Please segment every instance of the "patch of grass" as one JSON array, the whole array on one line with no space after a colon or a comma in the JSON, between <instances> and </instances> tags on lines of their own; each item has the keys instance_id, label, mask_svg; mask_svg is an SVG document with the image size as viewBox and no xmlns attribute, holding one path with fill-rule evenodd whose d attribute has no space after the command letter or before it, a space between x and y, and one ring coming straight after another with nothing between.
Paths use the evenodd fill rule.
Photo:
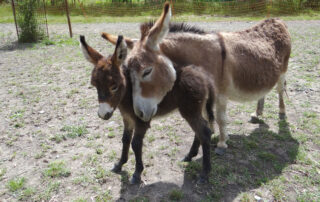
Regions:
<instances>
[{"instance_id":1,"label":"patch of grass","mask_svg":"<svg viewBox=\"0 0 320 202\"><path fill-rule=\"evenodd\" d=\"M129 200L129 202L149 202L149 199L147 197L141 196L137 196L139 197L136 197L132 199Z\"/></svg>"},{"instance_id":2,"label":"patch of grass","mask_svg":"<svg viewBox=\"0 0 320 202\"><path fill-rule=\"evenodd\" d=\"M320 192L313 192L307 191L305 192L299 193L297 197L297 201L300 202L318 201L320 201Z\"/></svg>"},{"instance_id":3,"label":"patch of grass","mask_svg":"<svg viewBox=\"0 0 320 202\"><path fill-rule=\"evenodd\" d=\"M48 169L47 169L43 172L44 176L53 177L51 178L60 177L69 177L71 174L70 170L66 168L65 163L62 161L53 161L55 162L51 162L48 166Z\"/></svg>"},{"instance_id":4,"label":"patch of grass","mask_svg":"<svg viewBox=\"0 0 320 202\"><path fill-rule=\"evenodd\" d=\"M70 90L71 91L67 94L67 98L70 98L74 95L79 93L79 89L74 89Z\"/></svg>"},{"instance_id":5,"label":"patch of grass","mask_svg":"<svg viewBox=\"0 0 320 202\"><path fill-rule=\"evenodd\" d=\"M100 155L103 153L103 149L101 148L96 148L96 153Z\"/></svg>"},{"instance_id":6,"label":"patch of grass","mask_svg":"<svg viewBox=\"0 0 320 202\"><path fill-rule=\"evenodd\" d=\"M115 132L111 131L109 131L107 137L110 138L114 138L115 136Z\"/></svg>"},{"instance_id":7,"label":"patch of grass","mask_svg":"<svg viewBox=\"0 0 320 202\"><path fill-rule=\"evenodd\" d=\"M22 128L24 125L23 117L24 117L25 110L23 108L22 110L18 110L12 113L9 117L13 122L13 126L16 128Z\"/></svg>"},{"instance_id":8,"label":"patch of grass","mask_svg":"<svg viewBox=\"0 0 320 202\"><path fill-rule=\"evenodd\" d=\"M169 199L173 200L178 201L182 200L183 196L183 192L181 190L177 189L172 189L169 193Z\"/></svg>"},{"instance_id":9,"label":"patch of grass","mask_svg":"<svg viewBox=\"0 0 320 202\"><path fill-rule=\"evenodd\" d=\"M286 201L285 192L284 187L279 184L274 186L271 189L272 194L276 202L277 201Z\"/></svg>"},{"instance_id":10,"label":"patch of grass","mask_svg":"<svg viewBox=\"0 0 320 202\"><path fill-rule=\"evenodd\" d=\"M274 154L264 151L260 152L259 152L257 156L262 159L268 161L274 161L276 160L276 156Z\"/></svg>"},{"instance_id":11,"label":"patch of grass","mask_svg":"<svg viewBox=\"0 0 320 202\"><path fill-rule=\"evenodd\" d=\"M148 142L151 143L155 140L155 136L152 134L150 134L147 138Z\"/></svg>"},{"instance_id":12,"label":"patch of grass","mask_svg":"<svg viewBox=\"0 0 320 202\"><path fill-rule=\"evenodd\" d=\"M67 126L67 125L65 126L60 130L66 132L67 137L73 138L80 137L86 134L88 134L88 129L87 131L86 126L82 125L76 126Z\"/></svg>"},{"instance_id":13,"label":"patch of grass","mask_svg":"<svg viewBox=\"0 0 320 202\"><path fill-rule=\"evenodd\" d=\"M192 161L187 165L186 170L186 174L187 172L190 176L195 177L197 175L201 168L201 164L197 162L193 161Z\"/></svg>"},{"instance_id":14,"label":"patch of grass","mask_svg":"<svg viewBox=\"0 0 320 202\"><path fill-rule=\"evenodd\" d=\"M58 192L60 186L60 182L49 182L49 183L43 192L41 193L37 196L35 201L49 201L51 198L53 192L56 193Z\"/></svg>"},{"instance_id":15,"label":"patch of grass","mask_svg":"<svg viewBox=\"0 0 320 202\"><path fill-rule=\"evenodd\" d=\"M106 182L106 178L110 176L111 174L111 172L109 171L107 171L100 166L98 166L95 170L95 177L100 183L104 183Z\"/></svg>"},{"instance_id":16,"label":"patch of grass","mask_svg":"<svg viewBox=\"0 0 320 202\"><path fill-rule=\"evenodd\" d=\"M112 201L112 196L110 192L111 191L107 191L105 192L100 194L95 198L96 202L101 202Z\"/></svg>"},{"instance_id":17,"label":"patch of grass","mask_svg":"<svg viewBox=\"0 0 320 202\"><path fill-rule=\"evenodd\" d=\"M248 193L242 193L242 195L240 199L240 202L252 202L256 200L252 197L253 196Z\"/></svg>"},{"instance_id":18,"label":"patch of grass","mask_svg":"<svg viewBox=\"0 0 320 202\"><path fill-rule=\"evenodd\" d=\"M115 159L116 159L116 154L117 154L113 149L108 155L109 160L112 161Z\"/></svg>"},{"instance_id":19,"label":"patch of grass","mask_svg":"<svg viewBox=\"0 0 320 202\"><path fill-rule=\"evenodd\" d=\"M40 152L36 154L34 158L37 159L39 159L45 156L44 152Z\"/></svg>"},{"instance_id":20,"label":"patch of grass","mask_svg":"<svg viewBox=\"0 0 320 202\"><path fill-rule=\"evenodd\" d=\"M244 147L248 150L257 149L258 148L258 144L254 141L249 139L244 139Z\"/></svg>"},{"instance_id":21,"label":"patch of grass","mask_svg":"<svg viewBox=\"0 0 320 202\"><path fill-rule=\"evenodd\" d=\"M27 188L24 190L22 192L19 196L19 198L18 196L19 200L24 201L26 201L36 193L34 192L36 192L34 188L28 187L30 188Z\"/></svg>"},{"instance_id":22,"label":"patch of grass","mask_svg":"<svg viewBox=\"0 0 320 202\"><path fill-rule=\"evenodd\" d=\"M87 202L87 200L85 198L81 197L78 198L72 201L75 202Z\"/></svg>"},{"instance_id":23,"label":"patch of grass","mask_svg":"<svg viewBox=\"0 0 320 202\"><path fill-rule=\"evenodd\" d=\"M98 162L98 155L96 154L92 154L94 155L88 155L86 160L86 164L87 163L91 165L96 165Z\"/></svg>"},{"instance_id":24,"label":"patch of grass","mask_svg":"<svg viewBox=\"0 0 320 202\"><path fill-rule=\"evenodd\" d=\"M88 176L84 174L78 177L74 178L72 182L74 182L72 183L78 185L80 184L82 186L87 187L90 182L91 184L92 180L92 179Z\"/></svg>"},{"instance_id":25,"label":"patch of grass","mask_svg":"<svg viewBox=\"0 0 320 202\"><path fill-rule=\"evenodd\" d=\"M3 177L6 173L7 169L6 171L6 168L1 168L0 171L0 181L1 181Z\"/></svg>"},{"instance_id":26,"label":"patch of grass","mask_svg":"<svg viewBox=\"0 0 320 202\"><path fill-rule=\"evenodd\" d=\"M22 178L17 178L10 180L9 181L7 184L7 188L12 192L14 192L23 188L25 184L26 180L24 177L20 177Z\"/></svg>"},{"instance_id":27,"label":"patch of grass","mask_svg":"<svg viewBox=\"0 0 320 202\"><path fill-rule=\"evenodd\" d=\"M65 135L61 134L57 134L55 135L51 137L50 136L50 140L55 141L53 142L59 143L63 141L63 140L67 140L66 139Z\"/></svg>"}]
</instances>

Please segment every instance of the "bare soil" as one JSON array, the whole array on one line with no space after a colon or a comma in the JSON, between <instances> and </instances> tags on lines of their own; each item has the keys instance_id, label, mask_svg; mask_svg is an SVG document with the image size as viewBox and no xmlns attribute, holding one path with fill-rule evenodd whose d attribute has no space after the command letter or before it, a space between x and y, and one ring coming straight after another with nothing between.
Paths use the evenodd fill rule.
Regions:
<instances>
[{"instance_id":1,"label":"bare soil","mask_svg":"<svg viewBox=\"0 0 320 202\"><path fill-rule=\"evenodd\" d=\"M287 121L278 121L278 95L273 91L267 96L263 121L259 124L249 124L250 115L255 109L256 103L229 103L228 110L230 139L228 152L223 156L211 155L212 170L209 183L202 185L196 184L197 174L201 168L201 151L191 164L179 162L187 153L191 145L194 135L190 128L177 112L154 121L144 140L143 156L145 168L142 185L129 185L128 180L134 170L134 156L131 150L129 160L120 176L109 171L120 156L122 145L121 141L123 126L121 117L118 110L109 121L100 120L97 115L98 104L96 91L90 84L91 65L83 57L77 41L79 34L85 35L89 44L106 55L113 53L113 46L105 42L100 36L101 31L139 38L138 23L82 24L73 24L74 39L68 39L68 29L66 24L49 25L51 45L43 43L18 45L16 41L15 27L11 24L1 24L0 29L0 189L0 201L171 201L320 201L320 123L319 119L320 105L320 21L287 21L293 43L287 78L288 98L286 97ZM227 31L240 30L251 26L256 22L216 22L214 23L192 23L206 30ZM25 182L14 191L12 182L24 178ZM212 139L212 152L216 146L217 138Z\"/></svg>"}]
</instances>

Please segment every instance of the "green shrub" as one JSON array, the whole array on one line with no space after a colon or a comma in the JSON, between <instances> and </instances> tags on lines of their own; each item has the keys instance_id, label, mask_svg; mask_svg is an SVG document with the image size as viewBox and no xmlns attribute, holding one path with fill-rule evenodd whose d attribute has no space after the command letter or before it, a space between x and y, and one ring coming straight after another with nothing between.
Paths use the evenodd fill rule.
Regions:
<instances>
[{"instance_id":1,"label":"green shrub","mask_svg":"<svg viewBox=\"0 0 320 202\"><path fill-rule=\"evenodd\" d=\"M36 17L36 12L38 7L37 2L37 0L24 0L22 1L18 1L17 12L17 23L19 27L20 30L19 35L19 42L36 42L44 38L44 32L41 30Z\"/></svg>"}]
</instances>

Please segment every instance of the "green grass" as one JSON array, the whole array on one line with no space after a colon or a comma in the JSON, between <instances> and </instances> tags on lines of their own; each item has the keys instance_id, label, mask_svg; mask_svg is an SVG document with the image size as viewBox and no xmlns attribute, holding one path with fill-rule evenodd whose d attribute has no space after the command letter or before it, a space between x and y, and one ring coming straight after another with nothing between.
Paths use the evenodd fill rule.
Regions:
<instances>
[{"instance_id":1,"label":"green grass","mask_svg":"<svg viewBox=\"0 0 320 202\"><path fill-rule=\"evenodd\" d=\"M177 201L179 201L183 199L183 192L181 190L177 189L172 189L169 193L169 199Z\"/></svg>"},{"instance_id":2,"label":"green grass","mask_svg":"<svg viewBox=\"0 0 320 202\"><path fill-rule=\"evenodd\" d=\"M18 200L24 201L28 201L29 198L33 196L36 192L37 191L33 188L31 187L27 187L29 188L24 189L20 194L18 198L20 199Z\"/></svg>"},{"instance_id":3,"label":"green grass","mask_svg":"<svg viewBox=\"0 0 320 202\"><path fill-rule=\"evenodd\" d=\"M112 201L112 196L110 192L111 191L106 191L102 193L101 193L95 198L96 202L101 202Z\"/></svg>"},{"instance_id":4,"label":"green grass","mask_svg":"<svg viewBox=\"0 0 320 202\"><path fill-rule=\"evenodd\" d=\"M61 134L57 134L55 135L51 137L50 136L50 140L55 141L53 142L59 143L63 141L63 140L67 140L66 139L65 135Z\"/></svg>"},{"instance_id":5,"label":"green grass","mask_svg":"<svg viewBox=\"0 0 320 202\"><path fill-rule=\"evenodd\" d=\"M57 193L59 190L60 186L60 182L54 181L55 182L49 181L50 182L46 185L44 190L36 196L35 195L36 200L34 201L49 201L51 198L53 193Z\"/></svg>"},{"instance_id":6,"label":"green grass","mask_svg":"<svg viewBox=\"0 0 320 202\"><path fill-rule=\"evenodd\" d=\"M73 138L80 137L88 133L88 129L87 131L86 126L82 125L76 126L69 126L68 125L64 126L61 130L61 131L66 132L67 137Z\"/></svg>"},{"instance_id":7,"label":"green grass","mask_svg":"<svg viewBox=\"0 0 320 202\"><path fill-rule=\"evenodd\" d=\"M26 180L24 177L20 177L22 178L17 178L10 180L9 181L7 184L7 189L8 187L9 191L14 192L23 188L25 184Z\"/></svg>"},{"instance_id":8,"label":"green grass","mask_svg":"<svg viewBox=\"0 0 320 202\"><path fill-rule=\"evenodd\" d=\"M67 169L65 163L62 161L53 161L55 162L51 162L48 166L48 169L47 169L43 172L44 176L51 177L51 178L62 177L67 177L71 175L71 173L69 169Z\"/></svg>"},{"instance_id":9,"label":"green grass","mask_svg":"<svg viewBox=\"0 0 320 202\"><path fill-rule=\"evenodd\" d=\"M3 177L6 173L7 169L6 171L6 168L0 168L0 181L1 181Z\"/></svg>"}]
</instances>

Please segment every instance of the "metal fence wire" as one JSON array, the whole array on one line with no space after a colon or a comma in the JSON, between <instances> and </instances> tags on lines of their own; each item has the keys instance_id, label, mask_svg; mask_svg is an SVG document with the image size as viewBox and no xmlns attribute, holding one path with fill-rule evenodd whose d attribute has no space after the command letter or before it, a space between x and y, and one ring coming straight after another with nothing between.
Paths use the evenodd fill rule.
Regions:
<instances>
[{"instance_id":1,"label":"metal fence wire","mask_svg":"<svg viewBox=\"0 0 320 202\"><path fill-rule=\"evenodd\" d=\"M16 27L16 29L19 40L23 38L25 34L31 35L32 34L34 38L33 40L37 40L45 37L49 37L47 19L46 1L44 0L12 0L12 5L13 11Z\"/></svg>"},{"instance_id":2,"label":"metal fence wire","mask_svg":"<svg viewBox=\"0 0 320 202\"><path fill-rule=\"evenodd\" d=\"M248 14L253 15L269 14L274 15L285 14L283 15L293 14L307 10L320 10L320 0L309 0L305 1L291 0L217 0L207 1L191 0L187 1L177 0L171 0L174 15L188 14L201 15L230 16L239 16ZM114 0L112 1L93 1L69 0L68 3L71 16L82 16L86 17L95 16L156 16L160 14L165 0L145 1L123 1L123 2ZM65 14L65 2L61 0L54 4L48 3L48 14L57 15Z\"/></svg>"}]
</instances>

